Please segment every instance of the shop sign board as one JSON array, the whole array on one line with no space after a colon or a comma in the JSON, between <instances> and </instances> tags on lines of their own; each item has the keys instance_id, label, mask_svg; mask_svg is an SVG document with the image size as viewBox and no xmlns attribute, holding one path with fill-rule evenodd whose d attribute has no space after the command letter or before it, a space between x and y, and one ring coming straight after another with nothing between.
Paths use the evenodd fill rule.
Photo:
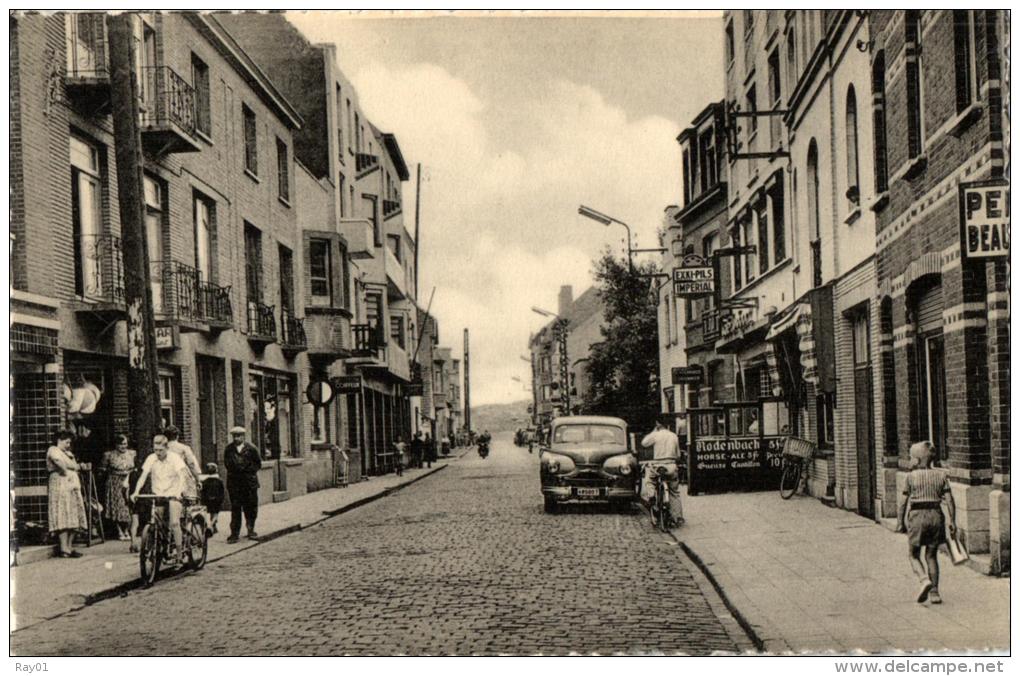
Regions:
<instances>
[{"instance_id":1,"label":"shop sign board","mask_svg":"<svg viewBox=\"0 0 1020 676\"><path fill-rule=\"evenodd\" d=\"M411 397L419 397L423 396L423 383L416 383L412 382L402 386L402 389L404 396Z\"/></svg>"},{"instance_id":2,"label":"shop sign board","mask_svg":"<svg viewBox=\"0 0 1020 676\"><path fill-rule=\"evenodd\" d=\"M156 347L158 350L171 349L177 349L179 346L179 334L175 326L166 325L168 326L155 326L155 337Z\"/></svg>"},{"instance_id":3,"label":"shop sign board","mask_svg":"<svg viewBox=\"0 0 1020 676\"><path fill-rule=\"evenodd\" d=\"M733 489L752 487L778 488L782 470L782 451L786 436L719 437L696 439L690 449L689 460L690 491L695 492L706 489L725 491Z\"/></svg>"},{"instance_id":4,"label":"shop sign board","mask_svg":"<svg viewBox=\"0 0 1020 676\"><path fill-rule=\"evenodd\" d=\"M1008 257L1010 240L1010 188L1008 182L1000 181L983 181L960 184L960 230L962 256L963 260Z\"/></svg>"},{"instance_id":5,"label":"shop sign board","mask_svg":"<svg viewBox=\"0 0 1020 676\"><path fill-rule=\"evenodd\" d=\"M679 297L690 298L696 298L716 294L716 270L711 260L695 254L689 254L684 256L679 267L673 269L673 282L674 294Z\"/></svg>"},{"instance_id":6,"label":"shop sign board","mask_svg":"<svg viewBox=\"0 0 1020 676\"><path fill-rule=\"evenodd\" d=\"M699 365L692 365L684 367L673 367L671 370L671 379L673 385L700 385L703 381L703 368Z\"/></svg>"},{"instance_id":7,"label":"shop sign board","mask_svg":"<svg viewBox=\"0 0 1020 676\"><path fill-rule=\"evenodd\" d=\"M356 394L361 392L362 386L362 379L360 375L355 375L351 376L340 376L332 378L330 382L337 394Z\"/></svg>"}]
</instances>

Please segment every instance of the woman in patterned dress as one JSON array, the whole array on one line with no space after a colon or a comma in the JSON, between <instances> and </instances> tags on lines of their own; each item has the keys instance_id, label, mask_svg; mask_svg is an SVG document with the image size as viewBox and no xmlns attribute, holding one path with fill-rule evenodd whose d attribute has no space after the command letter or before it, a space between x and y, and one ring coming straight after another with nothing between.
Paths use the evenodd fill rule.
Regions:
<instances>
[{"instance_id":1,"label":"woman in patterned dress","mask_svg":"<svg viewBox=\"0 0 1020 676\"><path fill-rule=\"evenodd\" d=\"M48 503L49 529L51 533L56 533L59 541L59 556L66 558L77 558L83 555L71 547L74 530L87 530L87 520L78 471L79 466L70 449L73 433L66 430L56 433L53 446L49 447L46 458L49 473L48 492Z\"/></svg>"},{"instance_id":2,"label":"woman in patterned dress","mask_svg":"<svg viewBox=\"0 0 1020 676\"><path fill-rule=\"evenodd\" d=\"M106 471L105 496L105 504L106 512L110 519L116 523L119 533L118 539L122 541L130 540L129 530L132 514L132 510L127 501L127 494L130 475L135 469L136 451L128 448L128 438L123 435L115 435L115 449L104 454L102 461L102 469Z\"/></svg>"}]
</instances>

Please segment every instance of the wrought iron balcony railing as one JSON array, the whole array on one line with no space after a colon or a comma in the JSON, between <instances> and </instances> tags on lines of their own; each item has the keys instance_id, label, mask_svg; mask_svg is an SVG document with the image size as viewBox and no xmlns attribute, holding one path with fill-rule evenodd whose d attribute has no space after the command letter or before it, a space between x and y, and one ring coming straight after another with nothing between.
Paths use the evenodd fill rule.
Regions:
<instances>
[{"instance_id":1,"label":"wrought iron balcony railing","mask_svg":"<svg viewBox=\"0 0 1020 676\"><path fill-rule=\"evenodd\" d=\"M154 262L151 277L155 312L179 319L226 326L232 325L233 317L229 286L224 287L205 280L202 272L188 265L175 261L168 264Z\"/></svg>"},{"instance_id":2,"label":"wrought iron balcony railing","mask_svg":"<svg viewBox=\"0 0 1020 676\"><path fill-rule=\"evenodd\" d=\"M66 70L66 77L71 80L102 79L109 77L109 69L106 38L105 15L92 13L69 13L65 14Z\"/></svg>"},{"instance_id":3,"label":"wrought iron balcony railing","mask_svg":"<svg viewBox=\"0 0 1020 676\"><path fill-rule=\"evenodd\" d=\"M292 310L283 309L281 312L281 344L286 348L295 349L306 349L308 345L308 341L304 327L304 319L295 317Z\"/></svg>"},{"instance_id":4,"label":"wrought iron balcony railing","mask_svg":"<svg viewBox=\"0 0 1020 676\"><path fill-rule=\"evenodd\" d=\"M383 200L383 215L385 219L401 211L401 203L396 200Z\"/></svg>"},{"instance_id":5,"label":"wrought iron balcony railing","mask_svg":"<svg viewBox=\"0 0 1020 676\"><path fill-rule=\"evenodd\" d=\"M275 317L275 308L257 301L249 300L247 305L248 313L248 329L249 339L270 342L276 341L277 329Z\"/></svg>"},{"instance_id":6,"label":"wrought iron balcony railing","mask_svg":"<svg viewBox=\"0 0 1020 676\"><path fill-rule=\"evenodd\" d=\"M170 124L176 125L182 131L193 136L196 128L195 89L171 68L164 66L142 67L140 75L141 81L139 89L141 108L141 123L143 127L164 127Z\"/></svg>"},{"instance_id":7,"label":"wrought iron balcony railing","mask_svg":"<svg viewBox=\"0 0 1020 676\"><path fill-rule=\"evenodd\" d=\"M379 159L377 155L365 153L357 153L355 157L356 161L356 171L359 173L367 171L378 165Z\"/></svg>"},{"instance_id":8,"label":"wrought iron balcony railing","mask_svg":"<svg viewBox=\"0 0 1020 676\"><path fill-rule=\"evenodd\" d=\"M125 303L123 257L120 238L107 235L81 235L75 238L75 280L76 294L85 299L91 301L121 304Z\"/></svg>"},{"instance_id":9,"label":"wrought iron balcony railing","mask_svg":"<svg viewBox=\"0 0 1020 676\"><path fill-rule=\"evenodd\" d=\"M380 333L379 328L375 325L366 323L364 324L351 324L354 352L363 355L369 355L374 354L385 345L384 341L380 340Z\"/></svg>"}]
</instances>

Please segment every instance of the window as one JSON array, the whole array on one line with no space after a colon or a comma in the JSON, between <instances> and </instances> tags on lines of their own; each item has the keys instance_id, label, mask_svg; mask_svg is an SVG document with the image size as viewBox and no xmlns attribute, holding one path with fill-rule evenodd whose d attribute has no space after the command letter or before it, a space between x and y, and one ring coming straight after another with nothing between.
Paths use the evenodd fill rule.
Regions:
<instances>
[{"instance_id":1,"label":"window","mask_svg":"<svg viewBox=\"0 0 1020 676\"><path fill-rule=\"evenodd\" d=\"M362 152L363 131L363 127L361 126L359 113L355 112L354 116L355 130L355 150L358 154Z\"/></svg>"},{"instance_id":2,"label":"window","mask_svg":"<svg viewBox=\"0 0 1020 676\"><path fill-rule=\"evenodd\" d=\"M750 211L744 213L745 214L742 220L742 237L743 243L747 246L753 246L755 241L754 230L754 219ZM746 283L750 284L756 277L757 261L757 253L749 253L744 256L745 270L745 277Z\"/></svg>"},{"instance_id":3,"label":"window","mask_svg":"<svg viewBox=\"0 0 1020 676\"><path fill-rule=\"evenodd\" d=\"M381 246L382 242L378 214L377 201L377 196L362 193L363 207L367 213L369 219L372 225L374 236L374 242L375 246Z\"/></svg>"},{"instance_id":4,"label":"window","mask_svg":"<svg viewBox=\"0 0 1020 676\"><path fill-rule=\"evenodd\" d=\"M397 315L391 315L389 319L390 325L390 337L401 349L405 348L406 344L405 325L403 316Z\"/></svg>"},{"instance_id":5,"label":"window","mask_svg":"<svg viewBox=\"0 0 1020 676\"><path fill-rule=\"evenodd\" d=\"M346 192L345 186L346 182L345 176L341 173L338 177L338 188L340 216L342 218L346 217L347 205L345 192Z\"/></svg>"},{"instance_id":6,"label":"window","mask_svg":"<svg viewBox=\"0 0 1020 676\"><path fill-rule=\"evenodd\" d=\"M848 90L846 101L845 121L846 129L846 173L847 187L846 196L852 206L857 206L860 202L858 153L858 132L856 99L854 87L851 85Z\"/></svg>"},{"instance_id":7,"label":"window","mask_svg":"<svg viewBox=\"0 0 1020 676\"><path fill-rule=\"evenodd\" d=\"M282 244L278 245L280 289L280 303L282 312L293 313L294 309L293 274L293 254L291 250Z\"/></svg>"},{"instance_id":8,"label":"window","mask_svg":"<svg viewBox=\"0 0 1020 676\"><path fill-rule=\"evenodd\" d=\"M383 306L381 293L376 292L370 292L365 294L366 320L369 325L375 328L380 326Z\"/></svg>"},{"instance_id":9,"label":"window","mask_svg":"<svg viewBox=\"0 0 1020 676\"><path fill-rule=\"evenodd\" d=\"M663 330L662 329L664 345L668 346L672 343L672 338L671 334L672 326L669 297L670 293L665 293L662 298L663 302L663 311L664 315Z\"/></svg>"},{"instance_id":10,"label":"window","mask_svg":"<svg viewBox=\"0 0 1020 676\"><path fill-rule=\"evenodd\" d=\"M312 405L313 413L311 417L312 424L311 435L311 443L316 444L328 444L332 442L331 433L331 408L333 403L321 406Z\"/></svg>"},{"instance_id":11,"label":"window","mask_svg":"<svg viewBox=\"0 0 1020 676\"><path fill-rule=\"evenodd\" d=\"M792 98L792 93L795 86L798 74L796 63L796 40L795 33L792 29L787 36L787 62L786 66L787 70L786 77L787 83L788 97Z\"/></svg>"},{"instance_id":12,"label":"window","mask_svg":"<svg viewBox=\"0 0 1020 676\"><path fill-rule=\"evenodd\" d=\"M716 154L714 134L714 128L701 133L699 137L699 161L701 172L701 191L704 192L716 185L718 181Z\"/></svg>"},{"instance_id":13,"label":"window","mask_svg":"<svg viewBox=\"0 0 1020 676\"><path fill-rule=\"evenodd\" d=\"M713 260L713 255L718 246L718 236L715 232L703 238L703 255L708 265L714 265ZM711 294L702 299L702 305L703 309L714 309L715 294Z\"/></svg>"},{"instance_id":14,"label":"window","mask_svg":"<svg viewBox=\"0 0 1020 676\"><path fill-rule=\"evenodd\" d=\"M262 302L262 266L261 233L256 227L246 222L244 226L245 256L246 284L247 297L249 302Z\"/></svg>"},{"instance_id":15,"label":"window","mask_svg":"<svg viewBox=\"0 0 1020 676\"><path fill-rule=\"evenodd\" d=\"M769 228L768 201L763 197L759 202L756 209L756 214L758 234L758 243L757 254L759 266L759 274L764 275L769 269L769 256L770 252L769 243Z\"/></svg>"},{"instance_id":16,"label":"window","mask_svg":"<svg viewBox=\"0 0 1020 676\"><path fill-rule=\"evenodd\" d=\"M142 25L142 43L137 53L140 81L140 105L143 115L143 120L147 119L154 112L156 105L156 68L157 64L156 51L156 37L155 30L143 20ZM137 41L137 36L133 39Z\"/></svg>"},{"instance_id":17,"label":"window","mask_svg":"<svg viewBox=\"0 0 1020 676\"><path fill-rule=\"evenodd\" d=\"M212 264L214 260L213 247L213 231L214 203L198 193L193 193L193 206L195 249L195 266L200 280L209 281L213 279Z\"/></svg>"},{"instance_id":18,"label":"window","mask_svg":"<svg viewBox=\"0 0 1020 676\"><path fill-rule=\"evenodd\" d=\"M957 113L963 113L974 101L976 97L975 88L976 70L974 36L974 27L973 12L966 10L953 10L954 28L954 58L956 109Z\"/></svg>"},{"instance_id":19,"label":"window","mask_svg":"<svg viewBox=\"0 0 1020 676\"><path fill-rule=\"evenodd\" d=\"M743 16L744 30L745 40L751 33L753 28L754 16L752 10L743 10Z\"/></svg>"},{"instance_id":20,"label":"window","mask_svg":"<svg viewBox=\"0 0 1020 676\"><path fill-rule=\"evenodd\" d=\"M726 36L726 63L728 68L733 63L735 56L735 48L734 35L733 22L731 21L727 23L725 30Z\"/></svg>"},{"instance_id":21,"label":"window","mask_svg":"<svg viewBox=\"0 0 1020 676\"><path fill-rule=\"evenodd\" d=\"M757 113L756 85L751 85L747 92L747 112L752 114L750 117L746 118L748 120L749 136L754 136L757 131L757 116L753 114Z\"/></svg>"},{"instance_id":22,"label":"window","mask_svg":"<svg viewBox=\"0 0 1020 676\"><path fill-rule=\"evenodd\" d=\"M258 175L257 150L257 130L255 113L245 105L242 105L244 142L244 153L245 169L253 175Z\"/></svg>"},{"instance_id":23,"label":"window","mask_svg":"<svg viewBox=\"0 0 1020 676\"><path fill-rule=\"evenodd\" d=\"M872 69L874 156L875 188L877 193L882 193L888 190L888 173L886 127L885 102L885 74L884 51L880 51L875 57Z\"/></svg>"},{"instance_id":24,"label":"window","mask_svg":"<svg viewBox=\"0 0 1020 676\"><path fill-rule=\"evenodd\" d=\"M99 159L99 150L92 145L72 135L70 139L70 158L72 186L72 222L75 256L75 289L78 296L97 298L105 291L99 253L105 244L101 241L102 215L102 202Z\"/></svg>"},{"instance_id":25,"label":"window","mask_svg":"<svg viewBox=\"0 0 1020 676\"><path fill-rule=\"evenodd\" d=\"M207 137L211 137L211 100L209 68L200 58L193 54L191 58L193 86L195 91L195 120L196 130Z\"/></svg>"},{"instance_id":26,"label":"window","mask_svg":"<svg viewBox=\"0 0 1020 676\"><path fill-rule=\"evenodd\" d=\"M352 117L352 106L351 101L348 97L346 100L346 120L348 132L347 147L350 152L350 145L351 135L353 134Z\"/></svg>"},{"instance_id":27,"label":"window","mask_svg":"<svg viewBox=\"0 0 1020 676\"><path fill-rule=\"evenodd\" d=\"M278 179L278 195L281 200L288 202L290 197L289 186L289 165L288 148L285 142L277 137L276 143L277 153Z\"/></svg>"},{"instance_id":28,"label":"window","mask_svg":"<svg viewBox=\"0 0 1020 676\"><path fill-rule=\"evenodd\" d=\"M160 314L164 309L163 286L164 269L163 264L163 253L164 189L162 183L146 174L143 178L143 190L145 209L144 219L145 223L147 253L150 265L150 286L152 295L153 311Z\"/></svg>"},{"instance_id":29,"label":"window","mask_svg":"<svg viewBox=\"0 0 1020 676\"><path fill-rule=\"evenodd\" d=\"M905 15L905 43L906 62L905 66L907 95L907 104L906 108L908 139L908 157L913 159L921 155L923 151L924 134L923 123L923 107L924 101L921 62L921 45L920 10L906 10Z\"/></svg>"},{"instance_id":30,"label":"window","mask_svg":"<svg viewBox=\"0 0 1020 676\"><path fill-rule=\"evenodd\" d=\"M387 235L387 239L388 247L398 261L402 261L401 240L401 235Z\"/></svg>"},{"instance_id":31,"label":"window","mask_svg":"<svg viewBox=\"0 0 1020 676\"><path fill-rule=\"evenodd\" d=\"M332 261L330 241L326 239L309 239L309 271L310 287L313 305L322 305L327 306L332 305Z\"/></svg>"},{"instance_id":32,"label":"window","mask_svg":"<svg viewBox=\"0 0 1020 676\"><path fill-rule=\"evenodd\" d=\"M351 305L350 300L350 285L349 283L350 277L348 252L342 241L339 244L339 257L341 273L339 283L339 304L345 308L350 309Z\"/></svg>"},{"instance_id":33,"label":"window","mask_svg":"<svg viewBox=\"0 0 1020 676\"><path fill-rule=\"evenodd\" d=\"M831 393L826 393L817 396L816 402L817 408L817 423L818 447L831 449L834 445L834 417L835 395Z\"/></svg>"},{"instance_id":34,"label":"window","mask_svg":"<svg viewBox=\"0 0 1020 676\"><path fill-rule=\"evenodd\" d=\"M781 178L769 189L768 196L771 203L771 207L773 242L773 264L778 264L786 259L785 236L785 211L783 182Z\"/></svg>"},{"instance_id":35,"label":"window","mask_svg":"<svg viewBox=\"0 0 1020 676\"><path fill-rule=\"evenodd\" d=\"M733 258L733 286L734 290L739 290L742 285L742 271L739 256ZM739 225L735 225L731 235L731 247L740 247L740 238L741 238Z\"/></svg>"},{"instance_id":36,"label":"window","mask_svg":"<svg viewBox=\"0 0 1020 676\"><path fill-rule=\"evenodd\" d=\"M336 90L336 114L337 136L338 158L340 163L343 164L345 155L344 148L344 136L342 96L342 87L337 83Z\"/></svg>"},{"instance_id":37,"label":"window","mask_svg":"<svg viewBox=\"0 0 1020 676\"><path fill-rule=\"evenodd\" d=\"M782 97L779 51L777 47L770 54L768 60L768 82L771 107L775 107Z\"/></svg>"},{"instance_id":38,"label":"window","mask_svg":"<svg viewBox=\"0 0 1020 676\"><path fill-rule=\"evenodd\" d=\"M164 429L170 425L176 425L178 418L175 403L175 380L173 374L159 373L159 380L160 420L160 429Z\"/></svg>"},{"instance_id":39,"label":"window","mask_svg":"<svg viewBox=\"0 0 1020 676\"><path fill-rule=\"evenodd\" d=\"M683 185L684 205L691 204L693 193L691 179L691 165L690 148L685 146L682 153L683 163Z\"/></svg>"},{"instance_id":40,"label":"window","mask_svg":"<svg viewBox=\"0 0 1020 676\"><path fill-rule=\"evenodd\" d=\"M820 235L820 218L818 160L817 143L813 138L809 144L807 160L807 188L809 228L810 243L812 254L813 286L817 287L821 286L822 282Z\"/></svg>"}]
</instances>

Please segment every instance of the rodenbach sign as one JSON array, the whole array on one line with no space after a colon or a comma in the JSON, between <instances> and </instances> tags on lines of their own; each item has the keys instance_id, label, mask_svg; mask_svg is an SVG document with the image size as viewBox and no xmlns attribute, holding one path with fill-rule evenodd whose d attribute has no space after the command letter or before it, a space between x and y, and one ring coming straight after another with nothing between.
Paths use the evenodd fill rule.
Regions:
<instances>
[{"instance_id":1,"label":"rodenbach sign","mask_svg":"<svg viewBox=\"0 0 1020 676\"><path fill-rule=\"evenodd\" d=\"M983 181L960 185L961 245L962 259L977 259L1003 257L1009 256L1010 225L1010 185L1003 181Z\"/></svg>"},{"instance_id":2,"label":"rodenbach sign","mask_svg":"<svg viewBox=\"0 0 1020 676\"><path fill-rule=\"evenodd\" d=\"M694 298L714 294L716 289L716 281L715 268L711 261L695 254L689 254L684 256L679 267L673 269L673 282L674 294L679 297Z\"/></svg>"}]
</instances>

